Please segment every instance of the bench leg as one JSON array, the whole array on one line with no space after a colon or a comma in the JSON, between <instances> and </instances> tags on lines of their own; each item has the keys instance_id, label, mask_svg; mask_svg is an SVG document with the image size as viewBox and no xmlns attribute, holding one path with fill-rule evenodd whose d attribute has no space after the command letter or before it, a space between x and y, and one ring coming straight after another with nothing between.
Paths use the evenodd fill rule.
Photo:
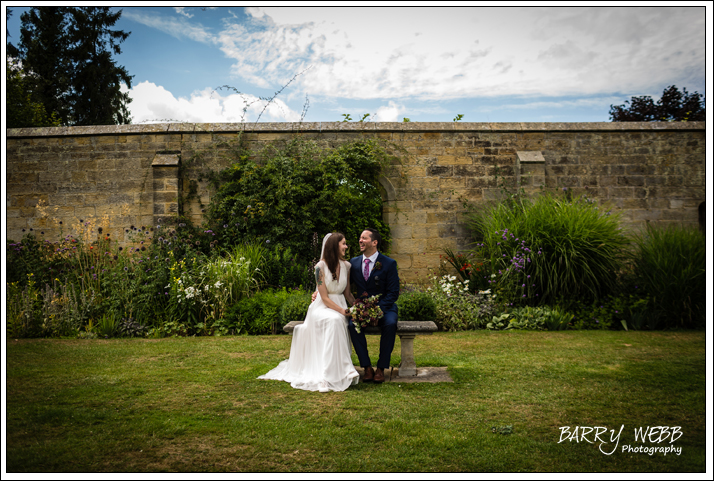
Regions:
<instances>
[{"instance_id":1,"label":"bench leg","mask_svg":"<svg viewBox=\"0 0 714 481\"><path fill-rule=\"evenodd\" d=\"M399 376L416 376L417 373L414 355L413 342L416 334L408 333L403 334L398 334L401 341L401 363L399 369Z\"/></svg>"}]
</instances>

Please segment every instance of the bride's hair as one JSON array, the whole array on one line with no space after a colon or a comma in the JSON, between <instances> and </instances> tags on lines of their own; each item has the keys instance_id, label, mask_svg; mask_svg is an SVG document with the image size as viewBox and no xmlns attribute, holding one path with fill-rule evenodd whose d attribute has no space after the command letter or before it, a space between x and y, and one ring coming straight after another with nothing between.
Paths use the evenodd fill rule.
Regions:
<instances>
[{"instance_id":1,"label":"bride's hair","mask_svg":"<svg viewBox=\"0 0 714 481\"><path fill-rule=\"evenodd\" d=\"M337 280L337 269L339 260L344 260L341 255L339 246L341 241L345 238L344 235L338 232L334 232L328 239L325 245L323 259L327 265L328 268L332 274L334 280Z\"/></svg>"}]
</instances>

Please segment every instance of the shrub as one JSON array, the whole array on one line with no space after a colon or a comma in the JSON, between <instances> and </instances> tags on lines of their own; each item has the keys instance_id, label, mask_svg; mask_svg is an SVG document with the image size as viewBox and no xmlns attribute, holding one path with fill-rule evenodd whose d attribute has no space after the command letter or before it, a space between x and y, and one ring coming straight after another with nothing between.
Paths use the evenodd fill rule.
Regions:
<instances>
[{"instance_id":1,"label":"shrub","mask_svg":"<svg viewBox=\"0 0 714 481\"><path fill-rule=\"evenodd\" d=\"M664 320L663 327L670 328L703 328L705 324L706 304L706 281L705 274L706 254L705 237L703 233L695 228L671 226L665 228L648 225L646 231L635 237L635 248L633 256L635 282L651 297L654 309L661 312Z\"/></svg>"},{"instance_id":2,"label":"shrub","mask_svg":"<svg viewBox=\"0 0 714 481\"><path fill-rule=\"evenodd\" d=\"M557 198L551 194L545 193L532 200L516 196L489 209L471 215L469 224L477 244L474 254L490 263L492 273L502 272L496 283L505 288L502 293L514 302L524 301L531 304L554 302L561 298L598 299L615 291L622 262L622 252L629 242L620 229L618 215L600 208L595 202L584 197L574 200ZM511 269L515 261L523 266L519 269ZM518 288L533 289L523 293ZM526 281L528 274L531 282Z\"/></svg>"},{"instance_id":3,"label":"shrub","mask_svg":"<svg viewBox=\"0 0 714 481\"><path fill-rule=\"evenodd\" d=\"M435 321L437 313L436 304L431 295L423 292L412 292L400 296L397 302L399 310L399 319L403 321Z\"/></svg>"},{"instance_id":4,"label":"shrub","mask_svg":"<svg viewBox=\"0 0 714 481\"><path fill-rule=\"evenodd\" d=\"M280 312L280 317L282 325L283 326L292 321L303 321L305 318L310 305L312 301L310 292L302 291L298 290L291 293L290 297L288 297L282 305Z\"/></svg>"},{"instance_id":5,"label":"shrub","mask_svg":"<svg viewBox=\"0 0 714 481\"><path fill-rule=\"evenodd\" d=\"M219 326L228 329L236 334L276 334L278 330L278 325L281 320L281 307L291 294L284 289L275 291L271 290L260 291L251 297L243 299L227 310L224 320Z\"/></svg>"},{"instance_id":6,"label":"shrub","mask_svg":"<svg viewBox=\"0 0 714 481\"><path fill-rule=\"evenodd\" d=\"M432 284L427 290L428 295L432 296L436 306L436 315L435 322L441 331L454 331L484 328L495 312L494 305L495 301L489 291L477 294L470 294L467 281L459 282L455 276L445 275L440 277L436 276L431 278Z\"/></svg>"}]
</instances>

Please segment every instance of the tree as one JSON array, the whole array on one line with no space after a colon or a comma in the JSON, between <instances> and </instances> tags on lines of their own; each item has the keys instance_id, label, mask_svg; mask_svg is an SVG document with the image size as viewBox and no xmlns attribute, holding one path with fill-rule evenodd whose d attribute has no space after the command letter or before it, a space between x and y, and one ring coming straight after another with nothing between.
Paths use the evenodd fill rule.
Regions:
<instances>
[{"instance_id":1,"label":"tree","mask_svg":"<svg viewBox=\"0 0 714 481\"><path fill-rule=\"evenodd\" d=\"M121 93L121 84L125 83L131 89L131 78L123 66L117 66L111 54L121 54L120 45L131 34L118 30L111 30L121 15L121 11L111 13L109 7L81 7L72 9L72 21L69 31L70 40L74 46L73 51L73 60L75 64L75 74L73 83L74 91L71 100L75 118L75 125L106 125L131 123L127 105L132 101L127 93Z\"/></svg>"},{"instance_id":2,"label":"tree","mask_svg":"<svg viewBox=\"0 0 714 481\"><path fill-rule=\"evenodd\" d=\"M66 31L68 9L64 7L35 7L21 15L22 23L19 48L19 57L25 77L26 86L33 94L34 99L45 107L48 113L57 115L63 125L69 125L71 113L69 103L71 62L69 58L70 45Z\"/></svg>"},{"instance_id":3,"label":"tree","mask_svg":"<svg viewBox=\"0 0 714 481\"><path fill-rule=\"evenodd\" d=\"M48 113L55 113L63 125L104 125L130 122L127 105L131 100L128 95L121 92L121 82L131 88L131 78L124 67L116 65L111 54L121 54L120 45L131 33L111 29L121 16L121 11L111 13L108 7L34 7L21 16L22 23L19 50L22 67L30 83L38 101L44 105Z\"/></svg>"},{"instance_id":4,"label":"tree","mask_svg":"<svg viewBox=\"0 0 714 481\"><path fill-rule=\"evenodd\" d=\"M59 126L60 122L56 115L48 115L46 108L41 102L33 99L33 92L28 88L24 73L17 65L6 59L6 128L40 127L51 126Z\"/></svg>"},{"instance_id":5,"label":"tree","mask_svg":"<svg viewBox=\"0 0 714 481\"><path fill-rule=\"evenodd\" d=\"M660 99L655 103L650 96L632 97L631 101L626 101L624 105L616 106L610 105L610 120L615 122L642 121L646 122L657 121L705 121L706 117L703 96L697 92L689 94L684 87L681 92L673 85L665 89Z\"/></svg>"}]
</instances>

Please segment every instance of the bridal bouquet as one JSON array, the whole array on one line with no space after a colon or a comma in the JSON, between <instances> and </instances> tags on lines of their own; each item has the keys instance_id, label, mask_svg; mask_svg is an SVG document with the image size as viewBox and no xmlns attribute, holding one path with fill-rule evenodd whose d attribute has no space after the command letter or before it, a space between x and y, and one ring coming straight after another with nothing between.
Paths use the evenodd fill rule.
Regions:
<instances>
[{"instance_id":1,"label":"bridal bouquet","mask_svg":"<svg viewBox=\"0 0 714 481\"><path fill-rule=\"evenodd\" d=\"M381 294L370 297L366 297L366 293L363 297L355 298L355 303L349 309L355 329L360 334L362 328L371 325L376 326L380 318L383 318L383 313L378 304L378 300Z\"/></svg>"}]
</instances>

